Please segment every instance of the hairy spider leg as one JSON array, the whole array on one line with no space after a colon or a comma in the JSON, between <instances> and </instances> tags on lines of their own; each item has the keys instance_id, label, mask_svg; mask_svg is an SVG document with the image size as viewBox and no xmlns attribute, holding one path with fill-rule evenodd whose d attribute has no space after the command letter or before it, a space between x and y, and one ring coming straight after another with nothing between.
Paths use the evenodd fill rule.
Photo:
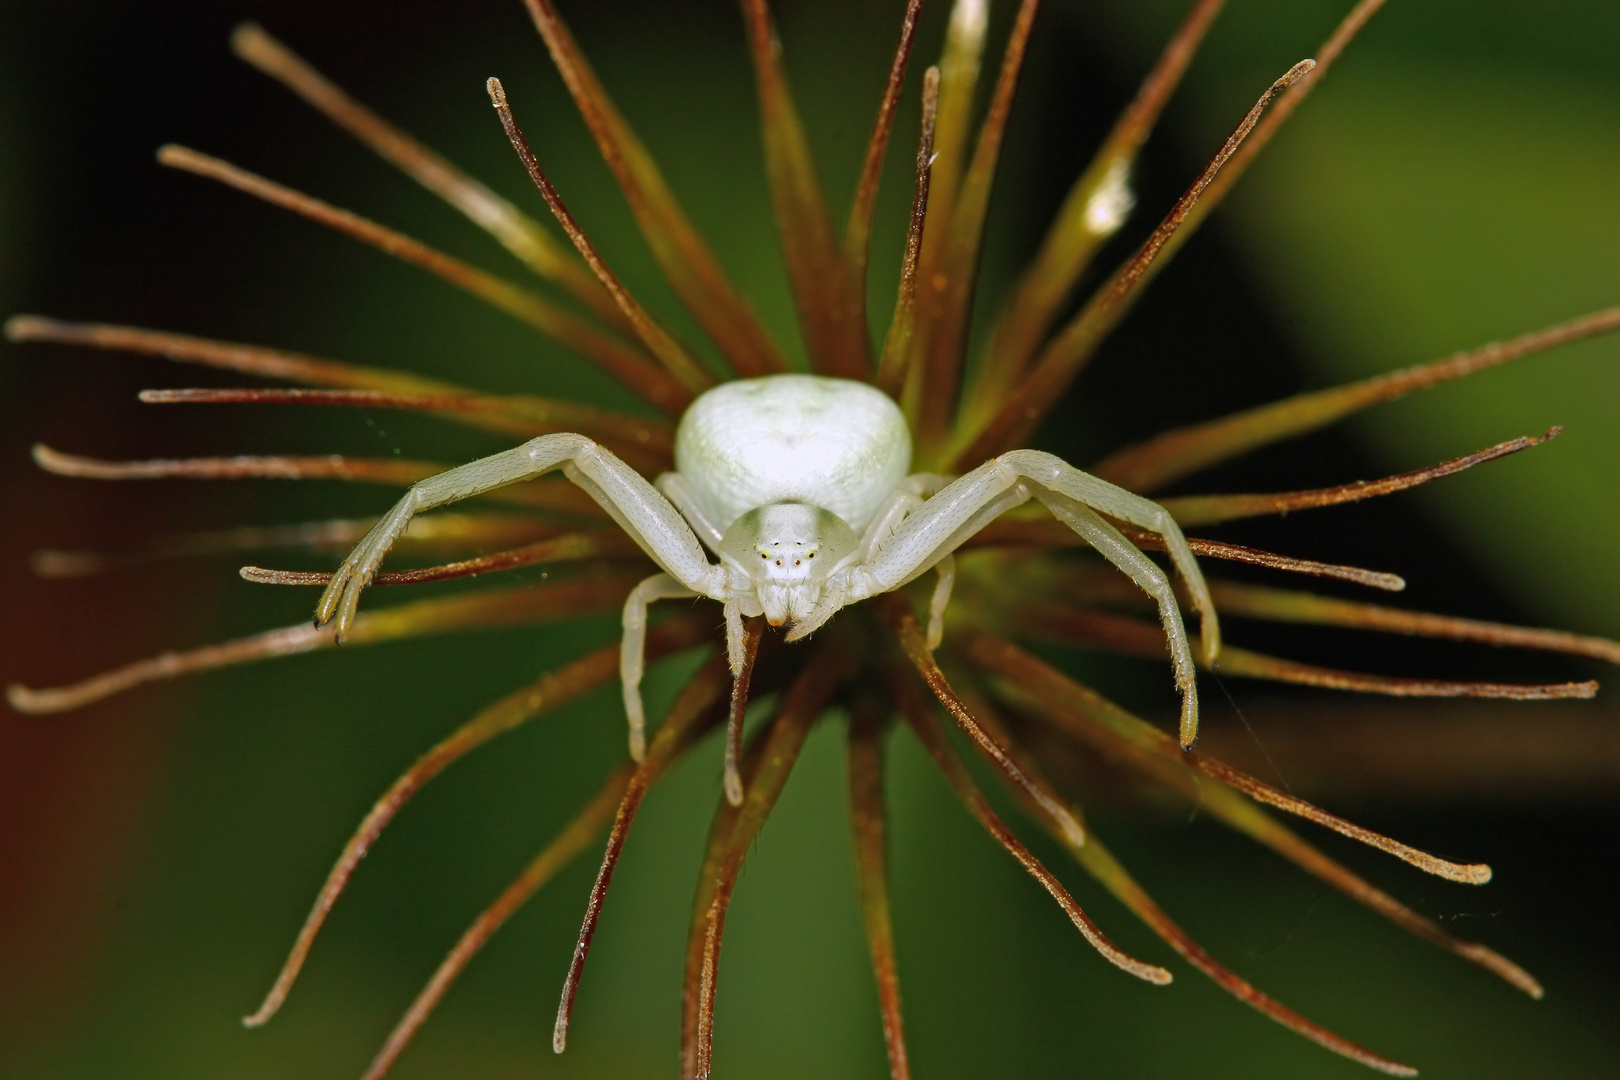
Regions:
<instances>
[{"instance_id":1,"label":"hairy spider leg","mask_svg":"<svg viewBox=\"0 0 1620 1080\"><path fill-rule=\"evenodd\" d=\"M956 479L952 476L917 472L906 477L875 514L862 535L859 558L862 563L869 562L874 552L896 532L906 517L923 504L925 500L944 488Z\"/></svg>"},{"instance_id":2,"label":"hairy spider leg","mask_svg":"<svg viewBox=\"0 0 1620 1080\"><path fill-rule=\"evenodd\" d=\"M859 550L860 563L869 562L874 552L896 532L907 516L923 505L926 499L950 484L955 478L946 474L916 473L905 478L896 491L880 508L863 534ZM943 619L955 580L955 558L947 554L932 566L939 576L930 604L925 644L930 651L936 649L943 639ZM823 620L818 618L811 629L820 625Z\"/></svg>"},{"instance_id":3,"label":"hairy spider leg","mask_svg":"<svg viewBox=\"0 0 1620 1080\"><path fill-rule=\"evenodd\" d=\"M1031 480L1099 512L1160 535L1165 541L1167 553L1186 587L1193 606L1199 613L1202 652L1206 663L1214 667L1221 652L1219 621L1213 601L1195 558L1173 516L1159 504L1076 468L1052 454L1031 450L1014 450L996 459L1010 464Z\"/></svg>"},{"instance_id":4,"label":"hairy spider leg","mask_svg":"<svg viewBox=\"0 0 1620 1080\"><path fill-rule=\"evenodd\" d=\"M331 579L316 609L317 626L336 620L336 636L341 642L352 624L362 592L415 514L514 483L531 480L558 467L607 511L612 518L665 572L641 583L625 605L625 646L621 655L633 753L644 745L644 723L638 687L642 664L640 642L644 640L647 602L657 598L700 595L723 601L729 598L731 582L726 568L710 563L692 530L675 507L650 484L615 455L580 434L562 433L541 436L519 446L419 481L361 540Z\"/></svg>"},{"instance_id":5,"label":"hairy spider leg","mask_svg":"<svg viewBox=\"0 0 1620 1080\"><path fill-rule=\"evenodd\" d=\"M1102 516L1085 504L1038 487L1034 494L1058 519L1071 528L1157 602L1162 623L1172 656L1172 666L1177 686L1182 694L1182 711L1180 721L1180 738L1184 748L1190 747L1195 739L1198 725L1198 706L1195 684L1196 675L1185 630L1173 589L1163 571Z\"/></svg>"},{"instance_id":6,"label":"hairy spider leg","mask_svg":"<svg viewBox=\"0 0 1620 1080\"><path fill-rule=\"evenodd\" d=\"M869 558L849 571L837 590L839 603L849 603L899 588L932 566L1004 512L1034 496L1158 601L1183 702L1180 733L1183 746L1190 746L1197 734L1196 686L1189 643L1169 583L1159 568L1096 512L1107 514L1159 534L1200 615L1204 653L1211 663L1219 654L1220 642L1218 620L1205 583L1183 535L1170 514L1157 504L1077 469L1053 455L1030 449L1002 454L951 483L909 514L887 541L879 543Z\"/></svg>"},{"instance_id":7,"label":"hairy spider leg","mask_svg":"<svg viewBox=\"0 0 1620 1080\"><path fill-rule=\"evenodd\" d=\"M645 641L648 607L651 602L662 599L690 598L699 595L666 573L659 573L640 582L630 593L623 608L620 668L623 699L629 727L629 753L638 764L644 759L646 747L645 712L640 687L645 665Z\"/></svg>"},{"instance_id":8,"label":"hairy spider leg","mask_svg":"<svg viewBox=\"0 0 1620 1080\"><path fill-rule=\"evenodd\" d=\"M655 486L679 511L708 549L723 560L722 549L724 531L708 515L684 478L677 472L665 472L656 479ZM759 614L757 602L750 605L746 614L741 601L747 598L734 595L724 600L723 605L729 665L734 682L742 677L746 656L744 617ZM728 751L726 765L725 782L728 801L734 806L740 805L742 784L735 760ZM627 715L641 715L642 707L638 686L633 691L627 677L624 681ZM634 745L634 722L632 718L632 744ZM624 647L628 656L628 641Z\"/></svg>"},{"instance_id":9,"label":"hairy spider leg","mask_svg":"<svg viewBox=\"0 0 1620 1080\"><path fill-rule=\"evenodd\" d=\"M664 472L655 481L655 486L682 515L705 546L718 556L725 530L714 522L703 509L683 477L678 472Z\"/></svg>"},{"instance_id":10,"label":"hairy spider leg","mask_svg":"<svg viewBox=\"0 0 1620 1080\"><path fill-rule=\"evenodd\" d=\"M925 645L929 651L936 650L942 641L944 616L954 584L956 573L955 556L948 554L941 557L934 566L938 579L930 600L928 621L925 638Z\"/></svg>"},{"instance_id":11,"label":"hairy spider leg","mask_svg":"<svg viewBox=\"0 0 1620 1080\"><path fill-rule=\"evenodd\" d=\"M877 594L898 589L930 569L939 570L942 578L935 591L930 606L929 648L936 647L943 634L943 615L954 580L954 557L948 565L943 561L959 546L1003 513L1033 497L1027 487L1020 482L984 506L928 555L920 559L902 576L886 587L874 587L866 570L872 559L866 558L830 576L820 603L809 619L800 621L786 636L787 641L796 641L814 632L842 607ZM886 506L910 506L914 509L929 505L918 497L908 500L907 492L898 492ZM876 523L867 533L873 555L883 552L887 541L875 535ZM942 490L955 480L931 474L915 474L928 480L949 482L937 486ZM898 529L888 534L891 540ZM870 591L856 591L870 586ZM939 625L934 625L936 611Z\"/></svg>"}]
</instances>

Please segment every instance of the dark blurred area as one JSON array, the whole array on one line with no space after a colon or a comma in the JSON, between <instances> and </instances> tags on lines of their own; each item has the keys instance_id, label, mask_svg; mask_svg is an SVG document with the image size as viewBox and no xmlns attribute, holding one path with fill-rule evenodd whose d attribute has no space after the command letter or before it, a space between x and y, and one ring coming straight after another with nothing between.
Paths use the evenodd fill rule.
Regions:
<instances>
[{"instance_id":1,"label":"dark blurred area","mask_svg":"<svg viewBox=\"0 0 1620 1080\"><path fill-rule=\"evenodd\" d=\"M446 772L392 827L336 912L285 1012L263 1031L243 1030L342 840L388 782L454 724L541 672L615 636L612 618L312 655L151 687L60 717L0 714L0 1076L26 1078L356 1076L458 933L619 760L617 687L607 688ZM482 80L499 74L548 169L611 262L678 332L697 337L656 275L518 0L317 4L280 0L138 3L13 0L0 7L0 313L131 323L628 408L626 394L552 344L412 269L233 192L157 166L154 149L178 141L302 188L516 279L505 253L227 50L231 27L254 18L353 93L533 213L541 211L490 113ZM1082 464L1155 431L1532 329L1620 299L1620 143L1620 18L1610 0L1426 4L1395 0L1210 226L1181 253L1047 423L1038 444ZM1203 678L1210 749L1378 829L1440 854L1492 863L1497 880L1470 891L1326 836L1322 846L1399 899L1520 961L1549 987L1539 1003L1426 946L1197 814L1108 789L1083 805L1162 905L1238 972L1315 1020L1439 1078L1602 1077L1620 1074L1620 932L1613 917L1620 832L1620 717L1608 684L1595 703L1394 702ZM244 584L232 556L148 563L78 580L37 579L31 551L128 548L174 532L379 513L391 492L337 484L98 483L45 476L28 459L31 444L109 459L248 453L347 453L457 461L498 448L498 441L393 412L137 405L140 388L238 385L230 375L122 354L0 343L0 681L54 686L135 658L306 619L311 595ZM1199 474L1177 491L1282 491L1385 475L1566 422L1560 441L1419 493L1213 531L1221 539L1404 575L1403 607L1620 634L1620 350L1601 340ZM918 1076L1354 1077L1365 1071L1276 1028L1180 965L1168 991L1137 984L1097 961L1041 893L968 820L908 736L892 748L897 935ZM550 1053L550 1019L594 866L594 852L559 876L475 960L393 1076L672 1076L687 910L720 771L711 741L649 799L616 884L565 1056ZM819 730L744 876L727 940L716 1071L760 1077L887 1076L854 890L839 734ZM749 69L732 3L565 3L580 43L778 339L791 340L791 307L769 223ZM1184 5L1070 2L1042 11L998 181L979 308L988 317ZM1098 262L1100 273L1139 242L1262 87L1326 36L1344 3L1233 3L1149 146L1137 178L1138 211ZM847 205L903 4L807 0L777 4L788 64L836 214ZM1229 634L1246 646L1346 669L1503 681L1616 680L1614 669L1543 655L1237 621ZM890 153L874 259L874 296L892 296L909 192L914 92ZM1157 720L1174 715L1161 666L1051 651L1085 679ZM1171 953L1048 846L1032 843L1125 948L1160 963ZM930 4L913 68L937 57L947 5ZM655 708L678 682L660 669L649 687ZM995 6L994 50L1012 10Z\"/></svg>"}]
</instances>

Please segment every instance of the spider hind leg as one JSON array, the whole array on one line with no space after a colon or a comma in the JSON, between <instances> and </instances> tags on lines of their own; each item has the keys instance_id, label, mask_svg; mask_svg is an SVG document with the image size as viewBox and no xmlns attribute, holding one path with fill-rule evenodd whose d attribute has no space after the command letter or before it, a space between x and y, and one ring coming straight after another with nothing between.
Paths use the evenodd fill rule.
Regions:
<instances>
[{"instance_id":1,"label":"spider hind leg","mask_svg":"<svg viewBox=\"0 0 1620 1080\"><path fill-rule=\"evenodd\" d=\"M666 573L658 573L644 580L635 587L627 598L623 609L620 666L622 690L629 731L629 751L633 760L639 763L643 760L646 748L645 713L640 687L645 665L645 641L648 605L655 600L693 597L697 594Z\"/></svg>"}]
</instances>

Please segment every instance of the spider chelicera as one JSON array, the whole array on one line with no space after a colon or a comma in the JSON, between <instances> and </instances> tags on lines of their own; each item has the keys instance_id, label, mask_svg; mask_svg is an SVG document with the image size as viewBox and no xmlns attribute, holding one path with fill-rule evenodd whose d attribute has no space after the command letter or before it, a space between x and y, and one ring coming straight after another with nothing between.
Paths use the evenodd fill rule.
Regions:
<instances>
[{"instance_id":1,"label":"spider chelicera","mask_svg":"<svg viewBox=\"0 0 1620 1080\"><path fill-rule=\"evenodd\" d=\"M1201 572L1176 522L1163 507L1040 451L1023 449L1002 454L960 477L910 473L911 443L905 419L891 397L866 383L794 373L725 383L699 396L683 414L676 434L675 469L650 483L611 452L581 434L552 433L418 482L365 536L332 577L315 611L317 626L336 620L339 641L351 626L362 591L415 514L558 469L593 497L662 570L634 587L624 606L621 673L632 757L641 760L646 744L640 685L648 605L654 600L703 596L723 603L732 672L742 673L744 618L764 614L772 627L791 623L786 640L805 638L845 606L900 588L932 568L939 575L929 610L927 645L937 647L954 578L954 550L1007 510L1035 498L1153 597L1158 604L1182 701L1180 740L1189 747L1197 735L1198 714L1193 659L1174 593L1166 574L1102 515L1160 534L1200 616L1203 653L1213 663L1221 650L1217 617Z\"/></svg>"}]
</instances>

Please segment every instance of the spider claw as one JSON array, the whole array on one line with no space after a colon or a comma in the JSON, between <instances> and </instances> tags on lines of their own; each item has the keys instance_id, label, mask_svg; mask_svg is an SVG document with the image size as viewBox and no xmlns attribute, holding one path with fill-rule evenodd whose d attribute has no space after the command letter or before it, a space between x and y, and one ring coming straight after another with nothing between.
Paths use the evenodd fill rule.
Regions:
<instances>
[{"instance_id":1,"label":"spider claw","mask_svg":"<svg viewBox=\"0 0 1620 1080\"><path fill-rule=\"evenodd\" d=\"M1184 751L1191 750L1197 739L1199 722L1196 688L1189 686L1184 689L1180 723L1179 744Z\"/></svg>"},{"instance_id":2,"label":"spider claw","mask_svg":"<svg viewBox=\"0 0 1620 1080\"><path fill-rule=\"evenodd\" d=\"M314 625L319 628L331 622L337 612L346 576L341 566L329 582L318 603L314 615Z\"/></svg>"},{"instance_id":3,"label":"spider claw","mask_svg":"<svg viewBox=\"0 0 1620 1080\"><path fill-rule=\"evenodd\" d=\"M623 702L628 728L628 747L631 759L639 765L645 757L647 743L646 734L645 707L639 691L639 676L632 676L625 680L622 690Z\"/></svg>"},{"instance_id":4,"label":"spider claw","mask_svg":"<svg viewBox=\"0 0 1620 1080\"><path fill-rule=\"evenodd\" d=\"M330 602L323 602L317 612L316 618L318 627L335 623L334 644L343 644L348 637L356 617L359 595L359 590L352 588L352 579L343 584Z\"/></svg>"}]
</instances>

